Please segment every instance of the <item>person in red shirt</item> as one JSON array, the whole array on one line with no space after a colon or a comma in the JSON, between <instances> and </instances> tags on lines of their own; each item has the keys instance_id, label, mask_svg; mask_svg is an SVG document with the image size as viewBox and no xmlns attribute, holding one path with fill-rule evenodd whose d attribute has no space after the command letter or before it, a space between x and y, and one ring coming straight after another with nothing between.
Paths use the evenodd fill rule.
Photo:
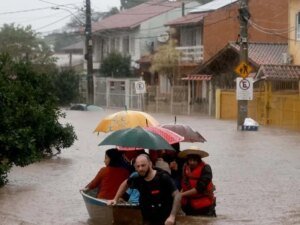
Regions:
<instances>
[{"instance_id":1,"label":"person in red shirt","mask_svg":"<svg viewBox=\"0 0 300 225\"><path fill-rule=\"evenodd\" d=\"M104 162L106 166L101 168L93 180L87 185L86 184L85 190L90 190L96 188L98 188L97 198L106 199L112 199L115 195L121 183L129 177L129 172L128 170L121 166L121 161L122 153L120 152L116 149L110 149L106 151L105 156Z\"/></svg>"}]
</instances>

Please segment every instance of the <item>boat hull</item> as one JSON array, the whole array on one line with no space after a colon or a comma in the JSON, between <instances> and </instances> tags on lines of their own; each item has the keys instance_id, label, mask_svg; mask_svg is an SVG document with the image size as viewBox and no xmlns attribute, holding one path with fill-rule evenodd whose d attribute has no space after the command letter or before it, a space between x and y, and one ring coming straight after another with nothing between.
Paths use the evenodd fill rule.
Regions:
<instances>
[{"instance_id":1,"label":"boat hull","mask_svg":"<svg viewBox=\"0 0 300 225\"><path fill-rule=\"evenodd\" d=\"M142 218L140 210L137 205L125 204L119 204L115 206L107 206L106 200L93 197L87 193L80 191L81 194L84 200L87 210L92 221L96 222L102 225L110 225L114 224L123 225L142 225Z\"/></svg>"},{"instance_id":2,"label":"boat hull","mask_svg":"<svg viewBox=\"0 0 300 225\"><path fill-rule=\"evenodd\" d=\"M120 204L113 206L107 206L107 200L95 198L91 194L80 191L83 198L88 212L90 217L91 221L96 224L107 225L142 225L142 216L139 208L137 205L127 204ZM176 218L176 225L183 225L190 224L188 225L209 224L212 222L213 218L195 216L177 215Z\"/></svg>"}]
</instances>

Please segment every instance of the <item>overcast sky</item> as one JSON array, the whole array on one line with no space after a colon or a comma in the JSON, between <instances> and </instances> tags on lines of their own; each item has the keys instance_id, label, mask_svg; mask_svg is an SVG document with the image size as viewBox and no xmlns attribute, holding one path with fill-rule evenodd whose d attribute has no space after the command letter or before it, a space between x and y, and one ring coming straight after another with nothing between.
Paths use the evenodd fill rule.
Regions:
<instances>
[{"instance_id":1,"label":"overcast sky","mask_svg":"<svg viewBox=\"0 0 300 225\"><path fill-rule=\"evenodd\" d=\"M45 34L56 29L63 27L66 23L70 21L72 14L77 12L77 9L83 8L85 4L85 0L0 0L0 24L1 28L4 23L13 23L18 24L24 26L31 25L33 29L37 31ZM105 11L109 11L113 7L120 7L120 0L91 0L91 5L93 10L102 12ZM57 5L65 5L59 10L54 10L50 8Z\"/></svg>"}]
</instances>

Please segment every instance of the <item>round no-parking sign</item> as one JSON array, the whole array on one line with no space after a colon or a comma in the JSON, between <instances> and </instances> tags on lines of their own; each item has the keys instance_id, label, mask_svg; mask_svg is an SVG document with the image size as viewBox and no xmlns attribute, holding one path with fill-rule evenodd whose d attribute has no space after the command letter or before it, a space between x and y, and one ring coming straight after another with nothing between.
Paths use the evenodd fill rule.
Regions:
<instances>
[{"instance_id":1,"label":"round no-parking sign","mask_svg":"<svg viewBox=\"0 0 300 225\"><path fill-rule=\"evenodd\" d=\"M253 98L253 78L244 78L246 79L241 78L237 78L236 81L237 82L236 87L236 92L237 100L252 100Z\"/></svg>"},{"instance_id":2,"label":"round no-parking sign","mask_svg":"<svg viewBox=\"0 0 300 225\"><path fill-rule=\"evenodd\" d=\"M146 93L146 86L145 81L141 81L143 80L139 81L136 81L135 84L135 89L137 94L141 94Z\"/></svg>"}]
</instances>

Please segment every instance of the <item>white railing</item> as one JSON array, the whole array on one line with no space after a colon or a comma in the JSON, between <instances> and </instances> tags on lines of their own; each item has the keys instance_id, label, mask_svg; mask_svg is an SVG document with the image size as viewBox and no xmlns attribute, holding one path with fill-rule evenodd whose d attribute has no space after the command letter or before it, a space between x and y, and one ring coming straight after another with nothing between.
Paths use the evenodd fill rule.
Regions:
<instances>
[{"instance_id":1,"label":"white railing","mask_svg":"<svg viewBox=\"0 0 300 225\"><path fill-rule=\"evenodd\" d=\"M200 45L196 46L190 46L176 47L176 49L180 51L180 63L198 63L202 61L203 61L203 45Z\"/></svg>"}]
</instances>

